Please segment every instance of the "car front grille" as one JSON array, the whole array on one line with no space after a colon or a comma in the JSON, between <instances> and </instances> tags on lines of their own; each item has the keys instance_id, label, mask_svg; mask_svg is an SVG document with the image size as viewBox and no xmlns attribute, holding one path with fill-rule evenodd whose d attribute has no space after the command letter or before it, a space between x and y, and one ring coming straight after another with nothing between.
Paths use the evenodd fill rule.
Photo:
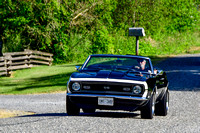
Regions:
<instances>
[{"instance_id":1,"label":"car front grille","mask_svg":"<svg viewBox=\"0 0 200 133\"><path fill-rule=\"evenodd\" d=\"M82 82L82 89L80 90L85 91L95 91L102 92L100 91L105 92L121 92L132 93L132 86L131 84L127 84L111 83L93 83L95 82L90 83L92 82L88 83L84 82L83 84Z\"/></svg>"}]
</instances>

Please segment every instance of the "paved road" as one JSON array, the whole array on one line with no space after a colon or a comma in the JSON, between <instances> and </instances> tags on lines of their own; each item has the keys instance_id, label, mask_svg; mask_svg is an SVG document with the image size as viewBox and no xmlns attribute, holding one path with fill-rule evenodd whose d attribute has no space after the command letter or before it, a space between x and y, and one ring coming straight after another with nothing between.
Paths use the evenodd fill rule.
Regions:
<instances>
[{"instance_id":1,"label":"paved road","mask_svg":"<svg viewBox=\"0 0 200 133\"><path fill-rule=\"evenodd\" d=\"M11 118L0 119L0 132L61 132L134 132L138 133L143 132L156 132L163 133L161 132L173 133L177 132L182 133L200 133L200 62L200 53L195 55L179 56L180 57L170 58L158 64L158 68L159 67L167 71L167 75L170 83L170 110L169 114L165 117L159 116L155 116L154 119L150 120L141 119L139 114L140 112L107 111L96 110L98 111L93 114L87 114L83 113L79 116L68 116L65 112L65 93L50 94L32 95L0 95L0 109L22 110L25 111L35 112L37 114L34 115Z\"/></svg>"}]
</instances>

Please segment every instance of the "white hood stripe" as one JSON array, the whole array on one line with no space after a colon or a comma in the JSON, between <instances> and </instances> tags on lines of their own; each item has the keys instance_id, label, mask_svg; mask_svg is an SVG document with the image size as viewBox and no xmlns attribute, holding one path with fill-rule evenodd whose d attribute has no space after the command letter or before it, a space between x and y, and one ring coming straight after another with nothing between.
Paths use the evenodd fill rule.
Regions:
<instances>
[{"instance_id":1,"label":"white hood stripe","mask_svg":"<svg viewBox=\"0 0 200 133\"><path fill-rule=\"evenodd\" d=\"M148 89L147 84L145 81L139 81L131 80L117 79L102 78L71 78L70 81L95 81L99 82L97 81L106 82L113 82L128 83L139 84L143 84L145 87L145 89Z\"/></svg>"}]
</instances>

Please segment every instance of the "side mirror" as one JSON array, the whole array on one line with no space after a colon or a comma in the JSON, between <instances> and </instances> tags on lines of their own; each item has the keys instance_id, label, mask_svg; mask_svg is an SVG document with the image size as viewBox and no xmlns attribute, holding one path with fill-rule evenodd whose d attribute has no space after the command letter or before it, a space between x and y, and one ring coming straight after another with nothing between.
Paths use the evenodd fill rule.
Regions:
<instances>
[{"instance_id":1,"label":"side mirror","mask_svg":"<svg viewBox=\"0 0 200 133\"><path fill-rule=\"evenodd\" d=\"M158 72L158 69L156 68L154 68L154 72L153 72L156 76Z\"/></svg>"},{"instance_id":2,"label":"side mirror","mask_svg":"<svg viewBox=\"0 0 200 133\"><path fill-rule=\"evenodd\" d=\"M79 71L81 67L79 66L75 66L77 71Z\"/></svg>"},{"instance_id":3,"label":"side mirror","mask_svg":"<svg viewBox=\"0 0 200 133\"><path fill-rule=\"evenodd\" d=\"M151 70L148 70L148 73L153 76L156 76L155 70L154 68L154 72L153 74Z\"/></svg>"},{"instance_id":4,"label":"side mirror","mask_svg":"<svg viewBox=\"0 0 200 133\"><path fill-rule=\"evenodd\" d=\"M147 73L152 74L152 71L150 70L147 71L149 72Z\"/></svg>"}]
</instances>

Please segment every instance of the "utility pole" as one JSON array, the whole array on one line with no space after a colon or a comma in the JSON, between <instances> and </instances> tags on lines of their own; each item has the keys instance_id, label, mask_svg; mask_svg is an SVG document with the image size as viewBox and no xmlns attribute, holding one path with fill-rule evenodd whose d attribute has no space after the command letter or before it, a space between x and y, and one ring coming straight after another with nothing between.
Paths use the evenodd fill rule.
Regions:
<instances>
[{"instance_id":1,"label":"utility pole","mask_svg":"<svg viewBox=\"0 0 200 133\"><path fill-rule=\"evenodd\" d=\"M136 27L134 28L129 28L129 36L135 36L136 38L136 55L139 55L139 36L145 36L144 29L140 27Z\"/></svg>"}]
</instances>

